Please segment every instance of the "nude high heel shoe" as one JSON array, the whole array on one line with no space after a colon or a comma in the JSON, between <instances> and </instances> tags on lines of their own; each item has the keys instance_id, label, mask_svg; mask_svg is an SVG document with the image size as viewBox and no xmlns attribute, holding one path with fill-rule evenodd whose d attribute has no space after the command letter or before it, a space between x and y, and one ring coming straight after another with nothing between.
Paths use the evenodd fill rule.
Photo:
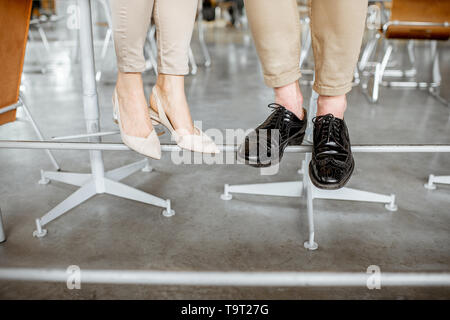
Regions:
<instances>
[{"instance_id":1,"label":"nude high heel shoe","mask_svg":"<svg viewBox=\"0 0 450 320\"><path fill-rule=\"evenodd\" d=\"M188 150L196 152L216 154L220 152L220 151L212 139L195 126L194 129L196 134L185 133L181 132L174 129L164 110L160 99L157 93L156 87L153 87L152 94L157 105L158 113L157 113L152 109L150 107L150 113L151 119L165 126L171 133L173 138L179 147Z\"/></svg>"},{"instance_id":2,"label":"nude high heel shoe","mask_svg":"<svg viewBox=\"0 0 450 320\"><path fill-rule=\"evenodd\" d=\"M149 157L156 159L161 159L161 149L160 142L156 133L155 129L145 138L127 135L124 131L120 118L120 113L119 102L117 92L115 88L113 99L113 117L116 123L118 123L122 140L125 145L137 152Z\"/></svg>"}]
</instances>

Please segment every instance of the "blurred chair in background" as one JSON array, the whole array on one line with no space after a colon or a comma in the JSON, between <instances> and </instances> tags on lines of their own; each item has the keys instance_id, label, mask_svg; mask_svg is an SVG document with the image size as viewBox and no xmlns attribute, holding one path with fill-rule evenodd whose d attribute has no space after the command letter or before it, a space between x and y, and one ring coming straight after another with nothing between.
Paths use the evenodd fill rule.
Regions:
<instances>
[{"instance_id":1,"label":"blurred chair in background","mask_svg":"<svg viewBox=\"0 0 450 320\"><path fill-rule=\"evenodd\" d=\"M106 23L97 22L97 25L104 26L107 28L106 34L104 39L100 56L100 63L96 73L96 80L100 82L104 68L105 70L106 56L108 51L109 45L113 40L112 35L112 22L109 4L108 0L97 0L100 4L106 18ZM144 52L146 59L146 71L153 70L156 75L158 74L156 58L157 54L156 33L156 26L152 21L152 25L149 29L146 42L144 46ZM203 1L199 0L198 10L196 19L199 42L204 59L204 66L208 68L211 64L211 59L205 40L204 32L203 9ZM191 48L189 52L189 61L191 68L190 74L196 75L198 68L195 57Z\"/></svg>"},{"instance_id":2,"label":"blurred chair in background","mask_svg":"<svg viewBox=\"0 0 450 320\"><path fill-rule=\"evenodd\" d=\"M203 1L199 0L198 12L197 17L197 24L198 34L199 40L204 58L204 63L205 67L209 67L211 64L211 58L208 49L206 45L204 34L204 19L205 21L203 14Z\"/></svg>"},{"instance_id":3,"label":"blurred chair in background","mask_svg":"<svg viewBox=\"0 0 450 320\"><path fill-rule=\"evenodd\" d=\"M299 80L300 84L305 85L312 86L315 81L311 78L314 76L314 62L311 58L312 50L312 46L310 22L310 0L297 0L297 6L299 12L302 38L301 41L301 51L299 65L303 77ZM359 84L359 73L357 69L355 69L353 85L355 86Z\"/></svg>"},{"instance_id":4,"label":"blurred chair in background","mask_svg":"<svg viewBox=\"0 0 450 320\"><path fill-rule=\"evenodd\" d=\"M31 19L29 25L28 40L29 38L30 43L36 40L34 33L38 34L43 47L46 51L42 53L40 52L35 55L38 60L37 62L38 66L34 66L31 68L25 68L25 72L35 72L46 73L48 69L44 57L48 57L51 53L51 50L45 28L54 27L56 23L66 18L68 15L56 15L55 0L43 0L39 1L35 0L32 3Z\"/></svg>"},{"instance_id":5,"label":"blurred chair in background","mask_svg":"<svg viewBox=\"0 0 450 320\"><path fill-rule=\"evenodd\" d=\"M380 3L381 14L380 19L382 23L379 30L367 43L360 60L359 69L364 72L367 67L373 67L373 71L369 72L370 76L368 81L364 86L366 94L371 102L378 102L380 86L411 88L424 88L441 102L448 106L449 102L440 96L441 75L439 64L439 49L437 45L438 40L448 40L450 36L450 0L392 0L390 18L388 12L388 8L383 1L371 1ZM431 75L431 82L413 80L391 81L383 81L383 78L389 76L407 78L415 78L417 71L415 67L414 40L431 40L431 58L432 62ZM408 40L408 57L413 67L409 70L393 70L387 69L394 48L393 40ZM373 63L369 62L369 58L376 50L380 38L384 45L383 57Z\"/></svg>"},{"instance_id":6,"label":"blurred chair in background","mask_svg":"<svg viewBox=\"0 0 450 320\"><path fill-rule=\"evenodd\" d=\"M0 125L16 121L16 109L21 107L25 113L38 137L41 141L44 140L42 135L28 108L20 94L20 88L27 38L29 27L32 0L13 1L5 0L0 0L0 25L9 26L9 28L0 28L0 39L2 39L2 44L0 47L0 70L2 70L2 77L0 77ZM46 150L49 157L56 170L60 169L58 164L50 151Z\"/></svg>"}]
</instances>

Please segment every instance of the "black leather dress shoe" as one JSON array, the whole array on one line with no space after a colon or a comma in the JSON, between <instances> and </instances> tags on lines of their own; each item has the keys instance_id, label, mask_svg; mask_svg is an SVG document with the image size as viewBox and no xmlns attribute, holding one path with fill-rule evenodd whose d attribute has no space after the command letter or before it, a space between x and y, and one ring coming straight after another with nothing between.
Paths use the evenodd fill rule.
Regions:
<instances>
[{"instance_id":1,"label":"black leather dress shoe","mask_svg":"<svg viewBox=\"0 0 450 320\"><path fill-rule=\"evenodd\" d=\"M258 167L267 167L279 163L283 155L285 148L289 145L301 145L304 137L307 124L306 110L304 110L304 120L298 119L295 114L278 104L273 103L268 106L274 110L269 117L260 125L246 136L244 141L239 148L237 154L239 160L251 166Z\"/></svg>"},{"instance_id":2,"label":"black leather dress shoe","mask_svg":"<svg viewBox=\"0 0 450 320\"><path fill-rule=\"evenodd\" d=\"M344 120L335 117L331 114L317 117L313 119L314 126L312 159L309 166L309 172L311 181L316 187L324 189L338 189L344 186L350 178L353 172L355 164L352 154L348 131Z\"/></svg>"}]
</instances>

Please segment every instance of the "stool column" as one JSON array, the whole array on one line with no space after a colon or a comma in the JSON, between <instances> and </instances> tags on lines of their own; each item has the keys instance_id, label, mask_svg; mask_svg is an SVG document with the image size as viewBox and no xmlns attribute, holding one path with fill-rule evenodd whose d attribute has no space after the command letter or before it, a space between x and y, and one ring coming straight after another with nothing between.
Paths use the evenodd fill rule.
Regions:
<instances>
[{"instance_id":1,"label":"stool column","mask_svg":"<svg viewBox=\"0 0 450 320\"><path fill-rule=\"evenodd\" d=\"M6 240L6 236L4 231L2 218L1 207L0 209L0 243L5 242Z\"/></svg>"},{"instance_id":2,"label":"stool column","mask_svg":"<svg viewBox=\"0 0 450 320\"><path fill-rule=\"evenodd\" d=\"M80 40L81 66L82 76L83 98L84 112L87 129L87 133L95 133L99 132L99 110L96 83L92 28L91 11L91 0L79 0L80 12L80 30L79 34ZM105 189L104 184L104 169L101 150L92 150L90 153L90 159L93 178L95 182L97 193L103 193ZM101 137L88 138L90 142L101 142Z\"/></svg>"}]
</instances>

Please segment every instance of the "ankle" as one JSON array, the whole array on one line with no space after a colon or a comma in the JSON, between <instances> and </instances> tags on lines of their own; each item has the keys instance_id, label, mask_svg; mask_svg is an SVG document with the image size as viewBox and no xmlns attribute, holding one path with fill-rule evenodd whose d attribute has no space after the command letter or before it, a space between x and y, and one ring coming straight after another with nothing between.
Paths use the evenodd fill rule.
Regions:
<instances>
[{"instance_id":1,"label":"ankle","mask_svg":"<svg viewBox=\"0 0 450 320\"><path fill-rule=\"evenodd\" d=\"M139 95L143 93L143 84L142 77L140 73L125 73L119 72L118 75L116 85L116 89L119 95Z\"/></svg>"},{"instance_id":2,"label":"ankle","mask_svg":"<svg viewBox=\"0 0 450 320\"><path fill-rule=\"evenodd\" d=\"M188 106L187 100L184 89L184 76L179 76L165 75L159 74L155 86L157 90L158 96L163 102L163 106L166 112L171 112L175 110L181 106ZM155 104L154 97L155 96L151 95L150 104L155 111Z\"/></svg>"},{"instance_id":3,"label":"ankle","mask_svg":"<svg viewBox=\"0 0 450 320\"><path fill-rule=\"evenodd\" d=\"M274 88L275 98L275 102L283 106L288 110L295 114L301 121L304 117L303 102L303 97L301 93L300 88L297 81L282 87Z\"/></svg>"},{"instance_id":4,"label":"ankle","mask_svg":"<svg viewBox=\"0 0 450 320\"><path fill-rule=\"evenodd\" d=\"M157 80L156 83L156 87L162 92L168 94L184 92L184 76L169 75L163 74L158 74Z\"/></svg>"},{"instance_id":5,"label":"ankle","mask_svg":"<svg viewBox=\"0 0 450 320\"><path fill-rule=\"evenodd\" d=\"M337 118L342 119L344 118L344 114L347 106L346 95L341 95L339 96L319 96L317 102L317 116L322 116L327 114L331 114Z\"/></svg>"}]
</instances>

